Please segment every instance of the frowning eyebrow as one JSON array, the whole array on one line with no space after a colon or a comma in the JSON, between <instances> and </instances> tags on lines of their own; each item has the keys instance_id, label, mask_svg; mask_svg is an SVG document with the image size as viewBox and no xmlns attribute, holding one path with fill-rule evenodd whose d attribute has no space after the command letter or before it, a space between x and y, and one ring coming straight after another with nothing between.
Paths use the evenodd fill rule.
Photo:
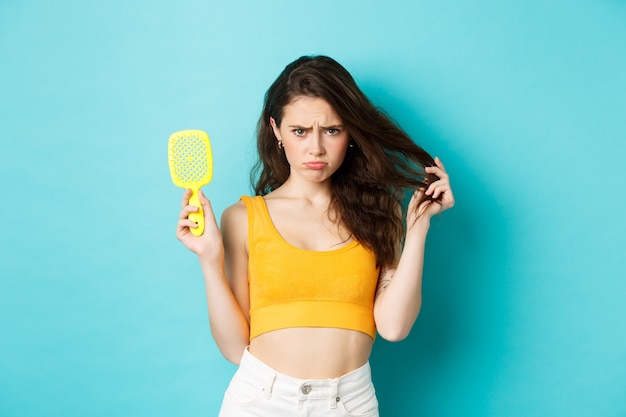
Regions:
<instances>
[{"instance_id":1,"label":"frowning eyebrow","mask_svg":"<svg viewBox=\"0 0 626 417\"><path fill-rule=\"evenodd\" d=\"M323 130L334 129L342 129L345 127L341 124L336 124L338 125L322 126L319 127ZM312 130L313 127L308 127L300 125L289 125L288 127L291 129L300 129L308 131L308 130Z\"/></svg>"}]
</instances>

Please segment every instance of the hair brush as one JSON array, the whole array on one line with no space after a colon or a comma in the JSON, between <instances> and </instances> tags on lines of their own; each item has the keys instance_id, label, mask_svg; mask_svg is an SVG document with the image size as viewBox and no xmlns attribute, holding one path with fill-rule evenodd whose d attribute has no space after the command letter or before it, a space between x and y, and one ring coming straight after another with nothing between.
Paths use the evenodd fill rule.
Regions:
<instances>
[{"instance_id":1,"label":"hair brush","mask_svg":"<svg viewBox=\"0 0 626 417\"><path fill-rule=\"evenodd\" d=\"M189 200L189 204L198 207L198 211L189 214L189 219L196 223L197 227L189 229L196 237L204 233L204 213L199 198L198 193L201 187L208 184L212 178L213 164L211 148L208 135L202 130L184 130L173 133L170 137L168 143L168 158L170 173L173 183L179 187L192 190L192 194Z\"/></svg>"}]
</instances>

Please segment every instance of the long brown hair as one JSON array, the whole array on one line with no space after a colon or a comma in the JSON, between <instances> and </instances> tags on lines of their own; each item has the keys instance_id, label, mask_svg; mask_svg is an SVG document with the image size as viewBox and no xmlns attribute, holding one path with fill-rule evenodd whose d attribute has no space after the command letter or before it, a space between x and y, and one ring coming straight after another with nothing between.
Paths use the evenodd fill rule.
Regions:
<instances>
[{"instance_id":1,"label":"long brown hair","mask_svg":"<svg viewBox=\"0 0 626 417\"><path fill-rule=\"evenodd\" d=\"M259 158L252 171L251 178L256 195L265 195L282 185L289 176L290 168L283 152L277 145L277 141L270 124L270 117L276 121L277 126L281 125L284 107L300 96L322 98L330 104L341 119L351 138L351 145L341 166L332 177L331 186L332 191L330 212L336 213L341 223L350 233L352 237L375 253L379 266L391 265L395 260L404 232L403 218L406 212L403 203L406 193L424 187L437 178L424 172L424 167L434 165L434 159L419 146L381 110L375 107L360 89L348 71L333 59L325 56L303 56L287 66L266 92L263 110L258 123L257 142Z\"/></svg>"}]
</instances>

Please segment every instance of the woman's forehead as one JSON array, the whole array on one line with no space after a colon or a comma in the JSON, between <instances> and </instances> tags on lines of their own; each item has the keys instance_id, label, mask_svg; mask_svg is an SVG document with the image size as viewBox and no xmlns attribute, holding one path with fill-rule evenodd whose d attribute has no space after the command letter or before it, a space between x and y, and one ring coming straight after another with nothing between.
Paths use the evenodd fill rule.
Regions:
<instances>
[{"instance_id":1,"label":"woman's forehead","mask_svg":"<svg viewBox=\"0 0 626 417\"><path fill-rule=\"evenodd\" d=\"M325 100L321 98L305 96L297 96L288 104L283 109L283 122L290 124L309 125L314 124L318 124L326 126L334 125L342 123L341 119L332 106Z\"/></svg>"}]
</instances>

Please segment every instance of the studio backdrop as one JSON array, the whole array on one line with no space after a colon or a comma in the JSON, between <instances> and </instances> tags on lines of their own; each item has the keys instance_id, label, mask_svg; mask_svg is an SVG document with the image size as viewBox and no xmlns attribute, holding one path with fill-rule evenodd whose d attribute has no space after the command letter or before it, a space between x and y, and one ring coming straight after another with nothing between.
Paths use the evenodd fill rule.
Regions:
<instances>
[{"instance_id":1,"label":"studio backdrop","mask_svg":"<svg viewBox=\"0 0 626 417\"><path fill-rule=\"evenodd\" d=\"M182 191L171 183L167 163L167 140L172 131L201 128L210 134L214 158L214 180L204 188L217 214L251 191L249 173L255 157L255 130L265 91L287 63L305 54L330 54L350 71L366 94L429 152L440 157L449 171L457 200L455 208L434 219L427 244L423 308L411 335L399 344L377 339L371 360L382 416L497 417L626 417L626 223L624 213L626 173L626 2L618 0L523 1L461 0L146 1L0 0L0 174L3 181L0 209L0 415L4 417L66 416L214 416L235 367L222 358L209 331L203 280L195 258L174 238Z\"/></svg>"}]
</instances>

